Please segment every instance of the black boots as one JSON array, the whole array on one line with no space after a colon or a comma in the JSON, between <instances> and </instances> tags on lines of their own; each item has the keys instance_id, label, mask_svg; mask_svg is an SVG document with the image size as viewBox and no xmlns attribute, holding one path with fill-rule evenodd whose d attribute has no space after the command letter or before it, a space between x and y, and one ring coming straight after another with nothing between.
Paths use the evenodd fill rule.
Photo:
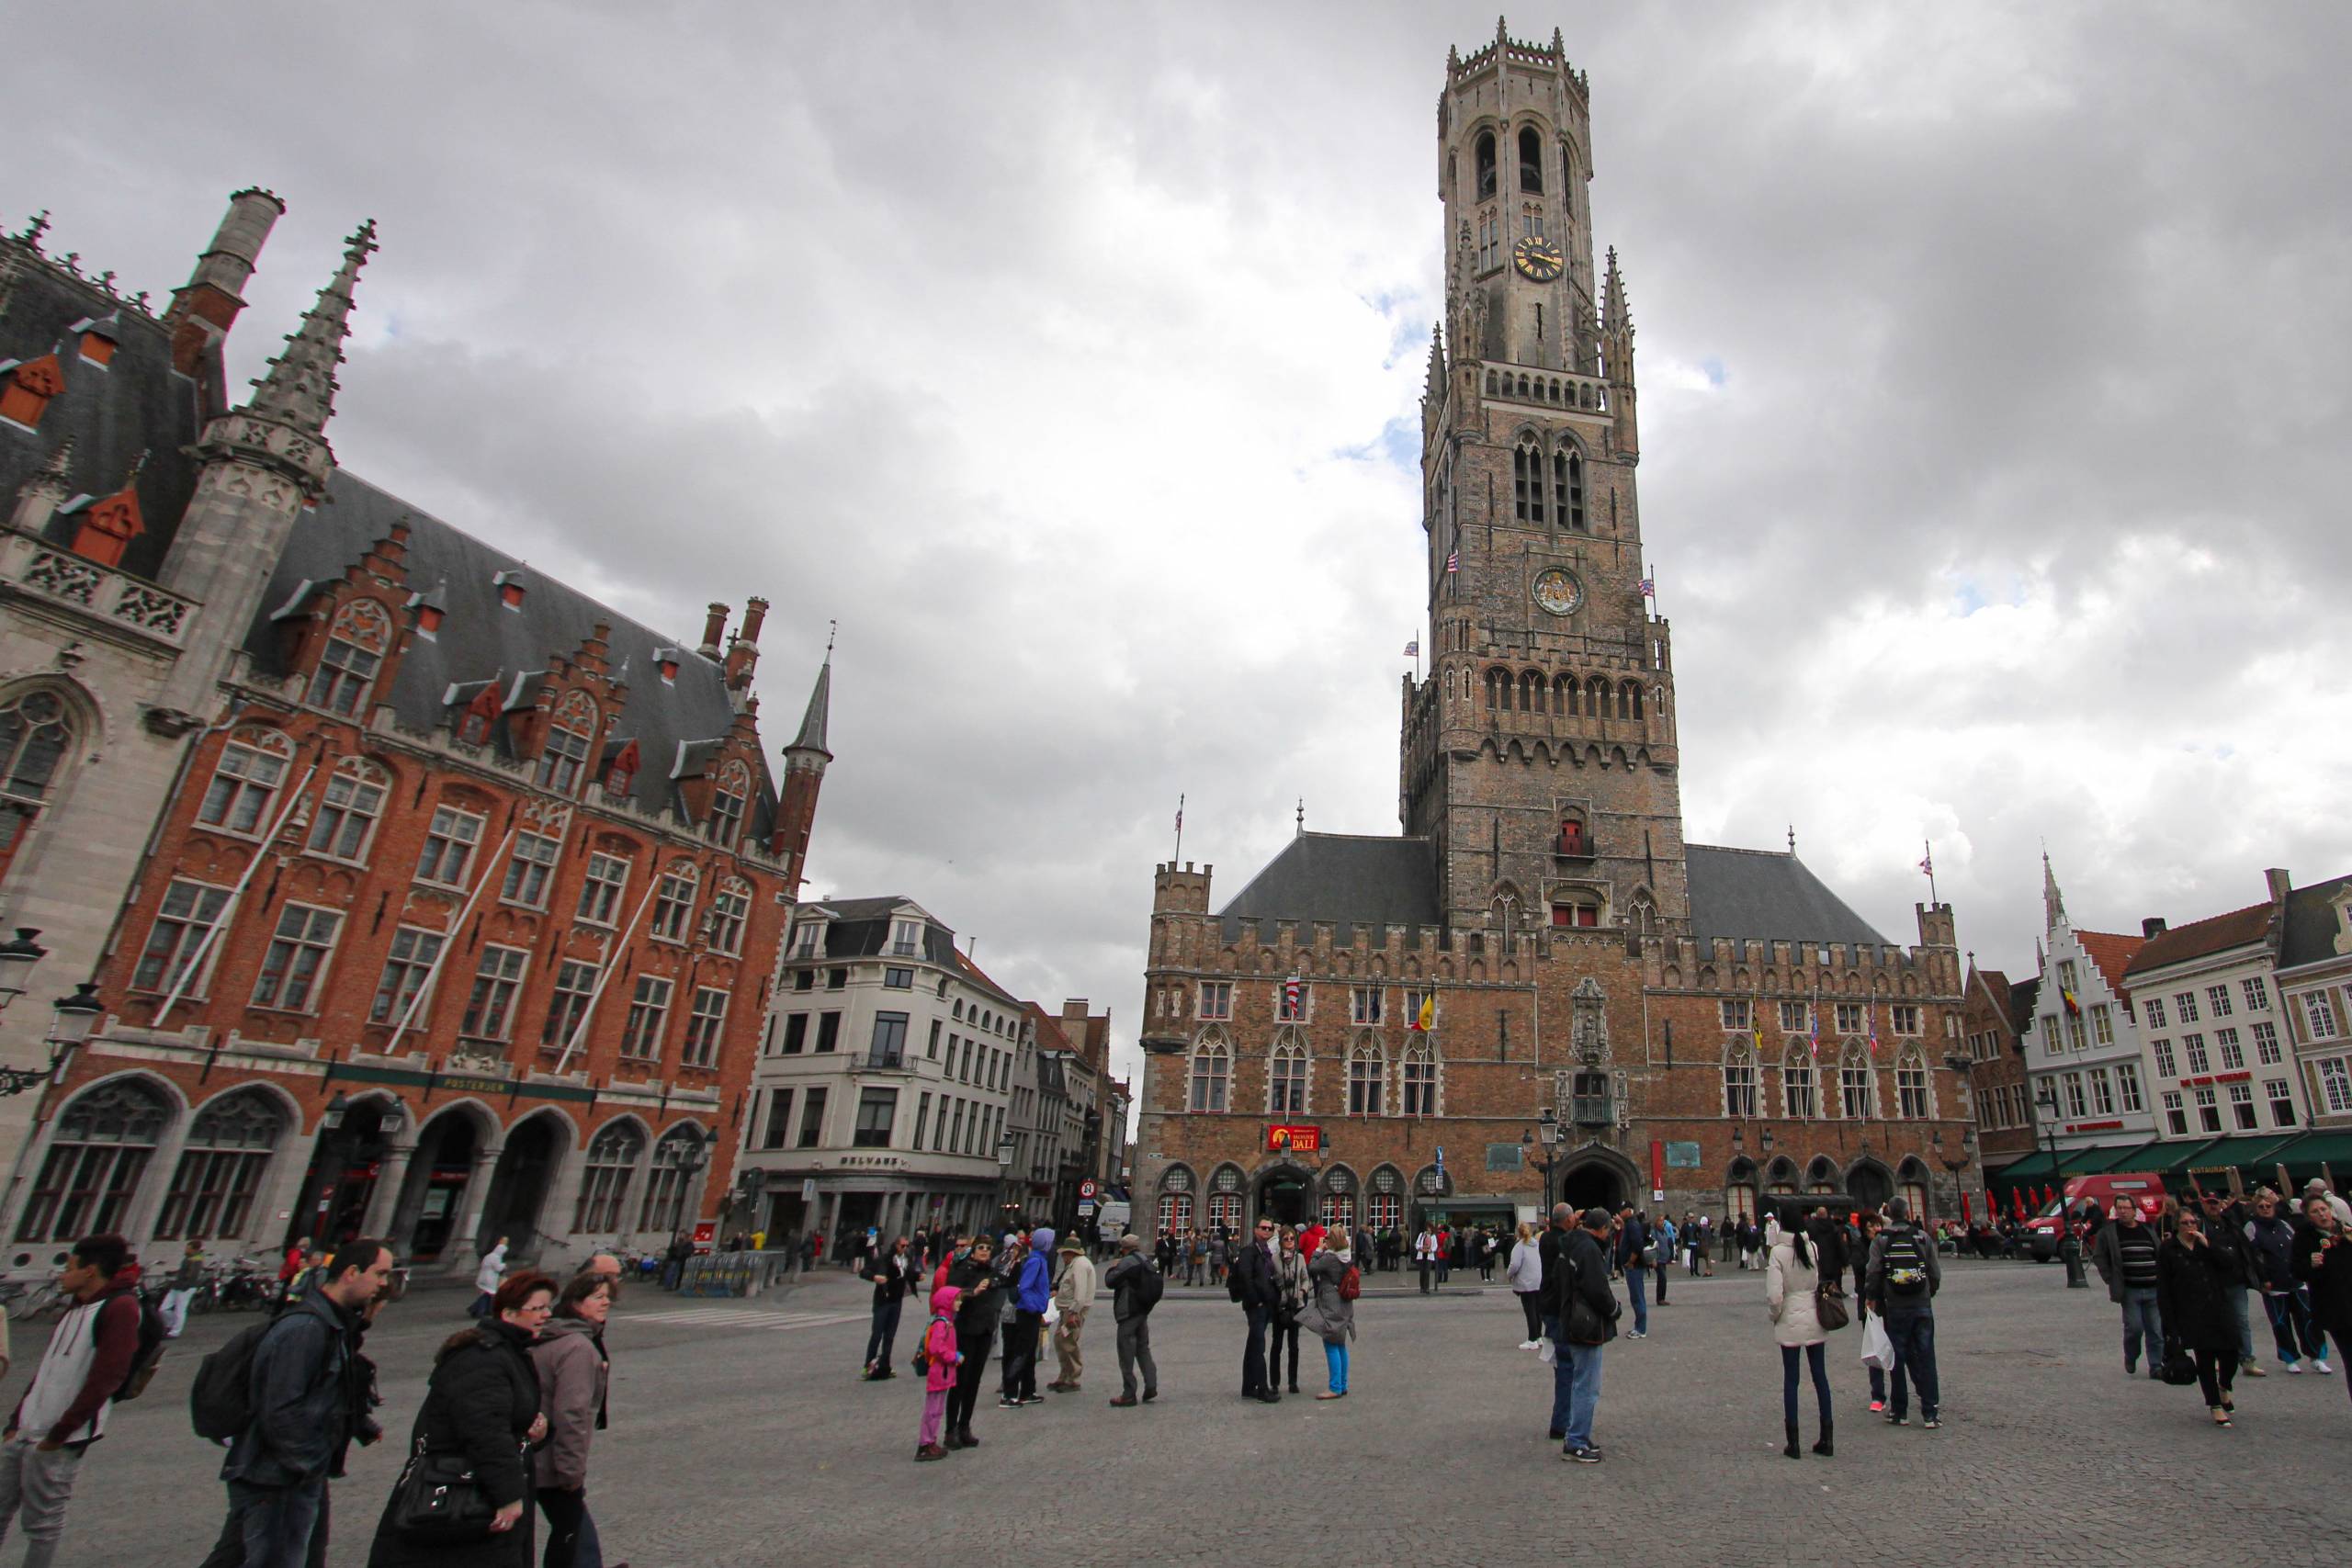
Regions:
<instances>
[{"instance_id":1,"label":"black boots","mask_svg":"<svg viewBox=\"0 0 2352 1568\"><path fill-rule=\"evenodd\" d=\"M1813 1451L1822 1457L1834 1457L1834 1428L1831 1425L1825 1423L1822 1428L1820 1438L1813 1447Z\"/></svg>"},{"instance_id":2,"label":"black boots","mask_svg":"<svg viewBox=\"0 0 2352 1568\"><path fill-rule=\"evenodd\" d=\"M1794 1460L1801 1458L1800 1438L1798 1423L1792 1420L1784 1423L1786 1438L1784 1452L1785 1457Z\"/></svg>"}]
</instances>

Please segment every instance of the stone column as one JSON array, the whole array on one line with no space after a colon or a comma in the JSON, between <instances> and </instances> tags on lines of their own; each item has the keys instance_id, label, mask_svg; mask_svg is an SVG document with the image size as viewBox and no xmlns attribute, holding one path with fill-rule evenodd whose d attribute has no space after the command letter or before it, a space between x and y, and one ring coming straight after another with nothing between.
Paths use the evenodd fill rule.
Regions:
<instances>
[{"instance_id":1,"label":"stone column","mask_svg":"<svg viewBox=\"0 0 2352 1568\"><path fill-rule=\"evenodd\" d=\"M183 1111L172 1119L149 1158L137 1189L125 1210L119 1233L130 1242L134 1256L152 1251L149 1245L165 1197L181 1162L193 1112Z\"/></svg>"},{"instance_id":2,"label":"stone column","mask_svg":"<svg viewBox=\"0 0 2352 1568\"><path fill-rule=\"evenodd\" d=\"M452 1259L448 1271L454 1274L469 1274L478 1264L476 1245L497 1162L504 1148L502 1143L483 1146L475 1153L459 1221L452 1229L446 1255Z\"/></svg>"},{"instance_id":3,"label":"stone column","mask_svg":"<svg viewBox=\"0 0 2352 1568\"><path fill-rule=\"evenodd\" d=\"M395 1211L415 1148L414 1145L390 1145L379 1160L377 1179L363 1215L362 1235L375 1239L387 1239L386 1229Z\"/></svg>"}]
</instances>

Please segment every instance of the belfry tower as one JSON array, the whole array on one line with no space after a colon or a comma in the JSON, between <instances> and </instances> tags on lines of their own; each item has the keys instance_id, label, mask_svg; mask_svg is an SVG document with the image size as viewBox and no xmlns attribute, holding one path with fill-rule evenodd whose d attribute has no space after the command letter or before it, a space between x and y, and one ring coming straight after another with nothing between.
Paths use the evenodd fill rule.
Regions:
<instances>
[{"instance_id":1,"label":"belfry tower","mask_svg":"<svg viewBox=\"0 0 2352 1568\"><path fill-rule=\"evenodd\" d=\"M1648 615L1635 476L1639 455L1631 314L1613 250L1598 272L1587 187L1593 170L1587 79L1569 63L1558 31L1546 47L1513 40L1499 27L1493 42L1467 56L1452 51L1438 109L1438 179L1446 241L1446 317L1432 339L1422 418L1430 673L1403 691L1399 807L1405 832L1434 841L1444 916L1453 929L1521 929L1531 923L1687 931L1689 919L1668 625Z\"/></svg>"}]
</instances>

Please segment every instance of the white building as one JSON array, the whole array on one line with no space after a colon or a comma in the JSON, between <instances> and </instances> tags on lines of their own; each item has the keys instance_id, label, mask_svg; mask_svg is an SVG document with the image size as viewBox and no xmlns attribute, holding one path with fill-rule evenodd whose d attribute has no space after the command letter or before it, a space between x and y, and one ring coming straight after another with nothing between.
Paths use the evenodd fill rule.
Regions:
<instances>
[{"instance_id":1,"label":"white building","mask_svg":"<svg viewBox=\"0 0 2352 1568\"><path fill-rule=\"evenodd\" d=\"M2341 876L2287 894L2284 934L2275 977L2301 1086L2308 1098L2312 1125L2331 1129L2352 1129L2352 876ZM2352 1134L2334 1133L2326 1152L2340 1183L2352 1169ZM2308 1158L2318 1161L2322 1152L2312 1149Z\"/></svg>"},{"instance_id":2,"label":"white building","mask_svg":"<svg viewBox=\"0 0 2352 1568\"><path fill-rule=\"evenodd\" d=\"M2160 1137L2175 1140L2271 1134L2274 1143L2309 1124L2311 1102L2293 1064L2276 976L2278 955L2285 930L2290 882L2285 870L2267 871L2270 897L2257 904L2168 930L2158 920L2148 921L2148 939L2125 972L2124 984L2136 1008L2146 1046L2148 1079L2158 1100ZM2260 1164L2252 1149L2214 1152L2215 1165Z\"/></svg>"},{"instance_id":3,"label":"white building","mask_svg":"<svg viewBox=\"0 0 2352 1568\"><path fill-rule=\"evenodd\" d=\"M2093 1149L2122 1151L2146 1144L2158 1135L2138 1025L2123 977L2146 938L2078 930L2070 920L2045 854L2045 948L2036 1018L2024 1043L2032 1098L2038 1108L2046 1084L2057 1104L2054 1119L2036 1109L2037 1135L2058 1150L2062 1158Z\"/></svg>"},{"instance_id":4,"label":"white building","mask_svg":"<svg viewBox=\"0 0 2352 1568\"><path fill-rule=\"evenodd\" d=\"M780 957L755 1073L739 1169L764 1172L763 1216L771 1239L817 1227L831 1245L848 1232L873 1226L888 1236L922 1225L969 1229L997 1217L1020 1142L1012 1119L1028 1043L1023 1007L956 952L954 934L910 898L892 897L802 904Z\"/></svg>"}]
</instances>

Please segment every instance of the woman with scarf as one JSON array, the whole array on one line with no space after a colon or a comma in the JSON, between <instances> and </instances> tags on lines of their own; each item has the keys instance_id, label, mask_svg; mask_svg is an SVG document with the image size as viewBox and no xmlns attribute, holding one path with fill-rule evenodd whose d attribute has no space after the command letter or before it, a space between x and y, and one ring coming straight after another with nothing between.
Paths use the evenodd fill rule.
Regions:
<instances>
[{"instance_id":1,"label":"woman with scarf","mask_svg":"<svg viewBox=\"0 0 2352 1568\"><path fill-rule=\"evenodd\" d=\"M1300 1251L1296 1229L1284 1225L1280 1231L1276 1274L1279 1297L1272 1321L1272 1337L1269 1351L1269 1381L1283 1364L1283 1351L1287 1346L1288 1392L1295 1394L1301 1392L1297 1382L1300 1341L1300 1314L1311 1295L1307 1259Z\"/></svg>"}]
</instances>

